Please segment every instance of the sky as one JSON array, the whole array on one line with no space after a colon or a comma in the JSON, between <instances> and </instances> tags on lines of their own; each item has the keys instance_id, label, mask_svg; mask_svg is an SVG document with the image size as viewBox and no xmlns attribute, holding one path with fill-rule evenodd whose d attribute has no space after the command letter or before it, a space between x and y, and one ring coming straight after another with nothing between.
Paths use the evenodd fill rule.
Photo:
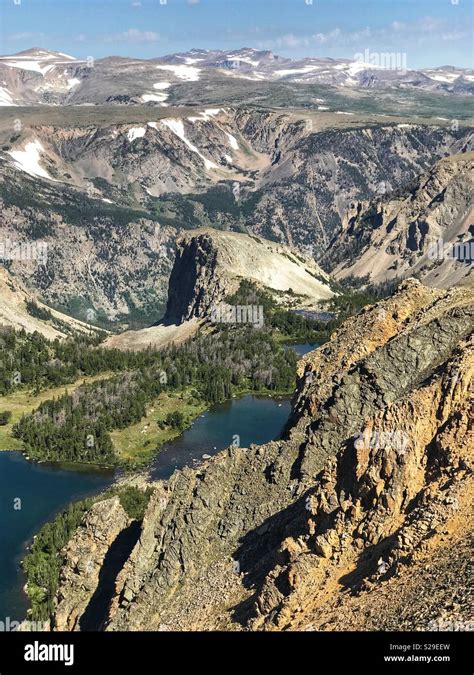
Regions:
<instances>
[{"instance_id":1,"label":"sky","mask_svg":"<svg viewBox=\"0 0 474 675\"><path fill-rule=\"evenodd\" d=\"M80 58L99 58L111 55L151 58L194 48L230 50L245 47L270 50L285 57L323 56L353 58L367 50L371 53L389 51L406 55L407 68L433 67L448 64L460 67L474 67L473 46L473 24L474 0L0 0L0 54L11 54L34 46L64 52Z\"/></svg>"}]
</instances>

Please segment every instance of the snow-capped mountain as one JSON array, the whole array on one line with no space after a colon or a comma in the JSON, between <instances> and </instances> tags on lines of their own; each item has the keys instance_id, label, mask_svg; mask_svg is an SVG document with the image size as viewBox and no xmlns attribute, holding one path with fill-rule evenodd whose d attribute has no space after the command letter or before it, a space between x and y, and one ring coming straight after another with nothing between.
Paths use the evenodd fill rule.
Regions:
<instances>
[{"instance_id":1,"label":"snow-capped mountain","mask_svg":"<svg viewBox=\"0 0 474 675\"><path fill-rule=\"evenodd\" d=\"M247 48L226 52L222 51L194 49L188 52L146 60L114 56L96 60L80 60L66 54L35 48L13 55L0 57L0 105L9 106L44 104L57 105L114 104L156 104L161 106L172 104L172 92L174 87L202 81L226 80L229 85L233 80L274 83L288 83L304 85L326 85L342 89L391 88L416 89L455 94L474 94L474 71L459 69L449 66L425 70L409 70L395 59L389 68L368 60L354 60L310 57L296 60L281 57L270 52Z\"/></svg>"}]
</instances>

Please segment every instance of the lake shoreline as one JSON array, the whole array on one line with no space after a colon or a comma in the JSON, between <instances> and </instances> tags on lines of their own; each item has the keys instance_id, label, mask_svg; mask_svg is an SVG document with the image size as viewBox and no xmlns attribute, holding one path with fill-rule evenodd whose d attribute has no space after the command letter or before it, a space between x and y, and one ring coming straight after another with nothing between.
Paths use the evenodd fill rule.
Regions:
<instances>
[{"instance_id":1,"label":"lake shoreline","mask_svg":"<svg viewBox=\"0 0 474 675\"><path fill-rule=\"evenodd\" d=\"M84 464L62 464L27 460L19 450L0 452L0 463L6 464L17 476L13 479L4 479L14 493L3 495L6 507L3 511L5 517L15 496L14 492L18 492L25 502L23 514L29 522L19 531L11 527L10 516L6 521L10 526L8 546L3 550L11 552L11 556L5 555L0 561L0 608L1 615L2 606L6 608L5 615L12 617L25 616L27 609L31 606L24 588L26 578L20 563L24 558L36 535L46 524L52 522L57 515L87 496L97 497L114 487L137 487L143 490L160 480L167 480L175 470L188 466L195 468L209 457L220 452L232 444L232 433L242 435L241 447L247 447L253 442L260 444L280 435L289 413L290 403L289 395L261 393L240 393L224 403L214 405L200 415L178 436L179 442L175 439L163 445L154 455L150 463L133 471L126 471L121 467L105 468L101 466ZM15 485L31 484L27 499ZM192 439L197 432L201 448L195 449ZM160 475L153 475L157 470L154 462L158 462ZM28 504L32 500L39 505L39 509ZM206 434L211 432L215 434L206 441ZM224 439L220 444L216 437ZM61 495L55 498L57 490Z\"/></svg>"}]
</instances>

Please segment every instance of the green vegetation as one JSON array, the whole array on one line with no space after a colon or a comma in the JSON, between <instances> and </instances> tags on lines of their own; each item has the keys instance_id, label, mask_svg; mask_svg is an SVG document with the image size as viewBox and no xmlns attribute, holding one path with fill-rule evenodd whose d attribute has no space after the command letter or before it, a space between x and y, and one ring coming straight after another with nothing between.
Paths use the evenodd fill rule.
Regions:
<instances>
[{"instance_id":1,"label":"green vegetation","mask_svg":"<svg viewBox=\"0 0 474 675\"><path fill-rule=\"evenodd\" d=\"M138 422L123 429L115 430L110 433L115 453L121 463L126 465L127 470L131 470L150 461L157 448L176 437L191 424L194 419L208 407L195 390L185 389L178 393L163 393L148 405L145 416ZM169 426L170 415L175 412L180 412L183 417L183 428Z\"/></svg>"},{"instance_id":2,"label":"green vegetation","mask_svg":"<svg viewBox=\"0 0 474 675\"><path fill-rule=\"evenodd\" d=\"M77 335L67 340L49 340L37 332L29 334L23 331L4 329L0 334L0 395L4 396L16 390L29 389L38 394L41 390L73 382L83 376L90 376L106 371L119 371L146 366L153 362L154 355L152 351L137 353L101 348L99 344L101 340L100 336ZM44 311L38 307L39 312Z\"/></svg>"},{"instance_id":3,"label":"green vegetation","mask_svg":"<svg viewBox=\"0 0 474 675\"><path fill-rule=\"evenodd\" d=\"M146 508L153 491L153 488L149 487L144 490L138 488L134 486L119 486L117 487L112 487L105 495L106 498L118 496L121 504L128 516L133 520L141 521L143 519Z\"/></svg>"},{"instance_id":4,"label":"green vegetation","mask_svg":"<svg viewBox=\"0 0 474 675\"><path fill-rule=\"evenodd\" d=\"M82 501L72 504L64 511L56 516L52 521L45 524L39 532L23 562L23 568L27 578L27 593L31 603L31 608L29 612L29 619L33 621L44 621L50 618L53 608L53 599L58 587L59 575L63 560L59 553L68 542L79 525L85 512L91 507L94 501L91 497Z\"/></svg>"},{"instance_id":5,"label":"green vegetation","mask_svg":"<svg viewBox=\"0 0 474 675\"><path fill-rule=\"evenodd\" d=\"M168 414L164 421L162 422L163 428L167 426L173 429L176 429L180 431L184 430L185 426L185 418L183 412L179 410L173 412Z\"/></svg>"},{"instance_id":6,"label":"green vegetation","mask_svg":"<svg viewBox=\"0 0 474 675\"><path fill-rule=\"evenodd\" d=\"M22 442L26 452L32 459L113 465L121 459L114 447L110 432L126 429L139 422L146 416L151 404L165 392L177 394L190 387L194 388L193 407L198 411L242 391L288 393L294 389L296 362L296 355L291 351L285 351L268 330L257 330L247 325L238 328L225 326L210 334L199 336L179 347L173 346L159 353L116 354L117 362L112 357L104 362L112 370L120 365L126 371L109 379L93 382L77 387L72 393L66 392L60 398L43 401L35 411L22 417L13 428L13 436ZM167 410L171 417L162 417L164 425L175 433L190 422L177 414L179 409ZM144 443L139 443L137 449L143 455Z\"/></svg>"},{"instance_id":7,"label":"green vegetation","mask_svg":"<svg viewBox=\"0 0 474 675\"><path fill-rule=\"evenodd\" d=\"M258 288L255 283L248 280L243 280L237 292L226 298L226 302L232 305L255 305L263 307L265 325L278 332L280 340L291 342L298 341L321 342L321 332L325 327L324 323L305 317L279 305L274 296L269 291Z\"/></svg>"},{"instance_id":8,"label":"green vegetation","mask_svg":"<svg viewBox=\"0 0 474 675\"><path fill-rule=\"evenodd\" d=\"M0 427L0 451L7 450L21 450L23 446L20 440L13 437L13 427L20 420L22 416L31 412L35 409L43 402L49 399L61 397L67 392L71 393L78 387L86 383L107 378L111 376L111 372L106 372L92 376L84 377L69 385L62 385L58 387L45 389L38 393L33 392L26 388L17 389L6 396L2 397L2 405L12 414L6 425Z\"/></svg>"},{"instance_id":9,"label":"green vegetation","mask_svg":"<svg viewBox=\"0 0 474 675\"><path fill-rule=\"evenodd\" d=\"M64 559L60 552L73 536L86 512L96 503L110 497L119 496L121 504L131 519L141 521L153 489L141 490L132 486L115 486L100 496L87 498L71 505L52 520L44 525L38 533L30 549L23 562L23 568L27 578L27 593L31 603L31 607L28 613L29 620L36 621L45 621L50 618L53 608L53 600L59 585L59 575Z\"/></svg>"},{"instance_id":10,"label":"green vegetation","mask_svg":"<svg viewBox=\"0 0 474 675\"><path fill-rule=\"evenodd\" d=\"M333 288L339 293L328 300L319 301L323 310L334 315L330 321L321 321L297 314L293 311L282 307L276 302L275 295L266 290L259 289L254 282L243 280L237 292L227 297L226 301L232 305L259 305L263 307L265 325L277 332L277 340L285 342L297 342L301 341L314 342L321 344L328 340L331 334L343 321L359 312L364 306L378 302L382 298L390 296L398 286L399 280L385 282L378 284L370 284L367 279L358 279L348 278Z\"/></svg>"},{"instance_id":11,"label":"green vegetation","mask_svg":"<svg viewBox=\"0 0 474 675\"><path fill-rule=\"evenodd\" d=\"M36 302L28 300L26 303L26 308L28 313L35 318L45 321L52 320L54 315L48 310L39 306Z\"/></svg>"},{"instance_id":12,"label":"green vegetation","mask_svg":"<svg viewBox=\"0 0 474 675\"><path fill-rule=\"evenodd\" d=\"M12 416L12 412L10 411L0 411L0 426L4 426L8 424Z\"/></svg>"},{"instance_id":13,"label":"green vegetation","mask_svg":"<svg viewBox=\"0 0 474 675\"><path fill-rule=\"evenodd\" d=\"M328 311L336 313L338 324L347 318L356 314L365 306L376 302L393 294L401 280L394 280L373 284L369 283L368 278L359 278L349 277L341 282L342 293L324 302Z\"/></svg>"}]
</instances>

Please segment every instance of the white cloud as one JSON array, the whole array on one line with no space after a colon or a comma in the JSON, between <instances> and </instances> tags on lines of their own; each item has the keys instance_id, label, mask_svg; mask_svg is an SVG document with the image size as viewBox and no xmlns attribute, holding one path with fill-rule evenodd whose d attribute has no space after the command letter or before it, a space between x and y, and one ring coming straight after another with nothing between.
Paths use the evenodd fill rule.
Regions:
<instances>
[{"instance_id":1,"label":"white cloud","mask_svg":"<svg viewBox=\"0 0 474 675\"><path fill-rule=\"evenodd\" d=\"M151 31L142 31L138 29L132 28L121 33L105 36L105 42L123 42L148 43L157 42L160 38L158 33Z\"/></svg>"},{"instance_id":2,"label":"white cloud","mask_svg":"<svg viewBox=\"0 0 474 675\"><path fill-rule=\"evenodd\" d=\"M308 48L313 46L343 47L349 44L360 47L364 45L369 46L370 40L373 47L378 42L379 46L390 43L395 46L410 45L414 42L421 42L441 40L446 41L453 41L469 37L469 32L462 26L450 24L445 20L427 16L410 23L396 20L381 28L374 28L366 27L360 30L347 32L336 26L329 31L303 35L297 35L290 33L271 39L259 41L258 47L262 49L273 49L284 48L289 49Z\"/></svg>"},{"instance_id":3,"label":"white cloud","mask_svg":"<svg viewBox=\"0 0 474 675\"><path fill-rule=\"evenodd\" d=\"M28 40L32 41L37 40L42 40L46 37L44 33L27 32L18 32L20 33L15 33L8 36L7 39L10 41L17 41Z\"/></svg>"}]
</instances>

